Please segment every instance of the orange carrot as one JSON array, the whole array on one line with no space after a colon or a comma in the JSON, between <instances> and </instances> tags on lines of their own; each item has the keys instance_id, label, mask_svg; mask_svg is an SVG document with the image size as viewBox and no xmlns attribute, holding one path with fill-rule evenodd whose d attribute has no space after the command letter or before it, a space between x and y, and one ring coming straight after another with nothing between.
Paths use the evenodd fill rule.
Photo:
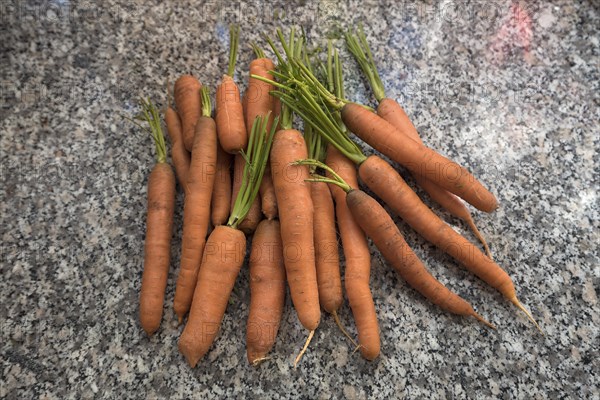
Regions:
<instances>
[{"instance_id":1,"label":"orange carrot","mask_svg":"<svg viewBox=\"0 0 600 400\"><path fill-rule=\"evenodd\" d=\"M194 77L190 75L183 75L175 82L174 95L178 113L181 119L184 142L185 147L188 151L192 151L196 123L201 114L202 104L200 93L202 86L200 82Z\"/></svg>"},{"instance_id":2,"label":"orange carrot","mask_svg":"<svg viewBox=\"0 0 600 400\"><path fill-rule=\"evenodd\" d=\"M190 154L185 147L182 130L181 121L176 111L172 107L167 107L165 114L165 121L170 141L171 141L171 153L176 175L180 186L184 189L190 162Z\"/></svg>"},{"instance_id":3,"label":"orange carrot","mask_svg":"<svg viewBox=\"0 0 600 400\"><path fill-rule=\"evenodd\" d=\"M283 312L285 295L286 279L283 257L283 248L279 220L263 220L259 224L253 236L249 265L251 298L249 314L247 324L246 341L248 361L254 366L267 359L267 355L274 345Z\"/></svg>"},{"instance_id":4,"label":"orange carrot","mask_svg":"<svg viewBox=\"0 0 600 400\"><path fill-rule=\"evenodd\" d=\"M357 329L361 355L368 360L374 360L380 354L380 341L379 328L372 294L369 285L371 265L370 250L364 233L355 220L346 202L346 194L341 188L334 184L329 185L335 201L336 217L345 257L345 285L346 291ZM330 144L327 149L326 164L332 168L338 175L352 187L358 187L357 174L355 165L334 147Z\"/></svg>"},{"instance_id":5,"label":"orange carrot","mask_svg":"<svg viewBox=\"0 0 600 400\"><path fill-rule=\"evenodd\" d=\"M252 234L255 230L262 218L260 199L258 195L252 203L249 211L244 220L240 223L239 228L241 230L246 234ZM244 157L239 153L234 156L234 169L232 187L231 208L233 208L235 200L240 189L243 178L243 172L245 164Z\"/></svg>"},{"instance_id":6,"label":"orange carrot","mask_svg":"<svg viewBox=\"0 0 600 400\"><path fill-rule=\"evenodd\" d=\"M234 154L246 148L248 137L244 120L244 114L239 89L233 78L237 53L239 34L239 27L232 24L230 27L230 48L228 73L223 76L221 84L217 87L216 102L216 114L215 118L217 127L219 142L225 151L229 153Z\"/></svg>"},{"instance_id":7,"label":"orange carrot","mask_svg":"<svg viewBox=\"0 0 600 400\"><path fill-rule=\"evenodd\" d=\"M170 246L171 242L175 197L175 177L172 169L166 160L166 146L157 109L149 100L142 100L143 117L148 123L157 151L157 162L152 170L148 182L146 232L144 248L144 266L141 285L139 314L142 328L150 336L158 330L162 317L164 297L167 282L170 259Z\"/></svg>"},{"instance_id":8,"label":"orange carrot","mask_svg":"<svg viewBox=\"0 0 600 400\"><path fill-rule=\"evenodd\" d=\"M193 296L210 220L210 205L215 177L217 158L217 146L216 127L214 121L211 117L211 105L208 90L202 87L203 104L202 113L196 124L191 163L187 178L185 195L182 247L181 264L175 292L174 309L181 323L190 306Z\"/></svg>"},{"instance_id":9,"label":"orange carrot","mask_svg":"<svg viewBox=\"0 0 600 400\"><path fill-rule=\"evenodd\" d=\"M231 168L231 155L225 152L219 144L217 146L217 156L216 175L212 194L211 207L211 220L214 227L225 223L230 213L231 194L232 188L230 166Z\"/></svg>"}]
</instances>

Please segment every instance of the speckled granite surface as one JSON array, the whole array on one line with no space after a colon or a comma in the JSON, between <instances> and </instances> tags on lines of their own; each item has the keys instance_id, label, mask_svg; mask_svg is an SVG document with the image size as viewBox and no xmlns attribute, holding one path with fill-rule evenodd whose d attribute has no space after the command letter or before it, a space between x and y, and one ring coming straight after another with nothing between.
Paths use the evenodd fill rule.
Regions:
<instances>
[{"instance_id":1,"label":"speckled granite surface","mask_svg":"<svg viewBox=\"0 0 600 400\"><path fill-rule=\"evenodd\" d=\"M600 19L597 1L533 2L524 6L498 1L456 1L409 4L345 0L310 2L298 6L267 2L194 4L149 2L104 2L100 9L90 3L7 1L1 3L1 189L2 241L0 397L9 399L122 398L518 398L599 398L599 236L598 179L600 79L599 62ZM304 26L311 38L321 38L362 21L365 25L390 96L400 99L428 144L473 170L497 195L502 207L492 215L475 214L479 226L488 239L497 260L512 275L522 301L529 306L547 334L541 337L515 308L399 222L410 243L437 277L464 297L500 328L496 332L437 310L405 285L374 251L372 285L382 334L382 356L372 364L361 359L339 334L331 318L324 318L310 349L297 371L290 364L305 336L288 301L273 360L255 369L246 364L244 337L249 298L247 270L240 275L217 342L204 361L192 371L175 348L180 333L171 310L176 269L171 269L162 328L154 338L147 339L138 324L136 311L143 253L146 177L153 159L152 140L119 116L136 111L136 96L143 94L163 103L165 78L191 71L212 87L226 67L226 26L231 21L241 22L243 43L258 39L261 32L292 21ZM358 101L374 101L345 51L347 94ZM238 77L241 82L252 53L245 47L240 56ZM179 234L172 243L174 261L180 256ZM347 303L340 312L348 326L352 320ZM471 237L464 226L444 215L458 230ZM181 210L176 214L176 230L181 230Z\"/></svg>"}]
</instances>

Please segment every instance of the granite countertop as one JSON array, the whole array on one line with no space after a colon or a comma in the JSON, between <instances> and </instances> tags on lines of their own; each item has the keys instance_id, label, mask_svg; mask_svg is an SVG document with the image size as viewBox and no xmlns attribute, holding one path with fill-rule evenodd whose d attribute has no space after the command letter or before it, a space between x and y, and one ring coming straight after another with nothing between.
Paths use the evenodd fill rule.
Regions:
<instances>
[{"instance_id":1,"label":"granite countertop","mask_svg":"<svg viewBox=\"0 0 600 400\"><path fill-rule=\"evenodd\" d=\"M598 191L600 93L599 12L595 1L536 1L523 4L498 1L453 1L412 4L389 1L326 1L291 4L276 2L103 2L101 7L91 3L12 1L2 3L1 192L2 233L0 294L1 348L0 397L9 399L150 398L521 398L600 398L599 212ZM191 71L213 89L227 65L227 24L240 22L242 45L236 79L245 85L251 50L245 45L255 40L264 47L260 34L293 23L303 27L314 44L363 22L389 96L402 103L427 144L469 168L496 194L502 206L493 214L474 213L478 225L489 241L497 262L511 274L521 300L530 308L546 334L542 337L515 307L397 220L407 240L437 278L474 304L475 309L498 325L497 331L441 311L410 289L373 250L371 284L381 329L382 353L374 363L361 359L325 313L312 345L296 371L291 364L305 337L288 297L280 334L270 360L256 369L246 364L245 329L249 300L247 267L238 278L217 342L196 369L190 369L175 347L181 331L171 311L180 247L182 195L178 193L173 255L161 330L148 339L138 325L137 310L143 254L146 180L154 158L152 139L122 117L134 113L140 94L165 103L165 81ZM374 100L348 53L343 50L348 98L374 105ZM352 334L356 334L348 303L339 312ZM472 238L467 228L432 205L454 228Z\"/></svg>"}]
</instances>

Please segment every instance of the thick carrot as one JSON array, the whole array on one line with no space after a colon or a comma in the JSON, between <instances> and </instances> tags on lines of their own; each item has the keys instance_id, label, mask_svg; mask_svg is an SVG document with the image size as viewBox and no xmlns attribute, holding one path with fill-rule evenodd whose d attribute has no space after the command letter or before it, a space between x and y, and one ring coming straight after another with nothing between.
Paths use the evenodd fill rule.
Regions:
<instances>
[{"instance_id":1,"label":"thick carrot","mask_svg":"<svg viewBox=\"0 0 600 400\"><path fill-rule=\"evenodd\" d=\"M329 185L335 201L336 217L345 257L345 284L346 292L355 321L357 329L361 355L368 360L376 359L380 352L380 340L379 329L375 307L369 283L371 266L371 259L369 247L364 233L355 220L346 202L346 193L338 186L334 184ZM330 144L327 150L326 164L332 168L338 175L352 187L358 187L356 165Z\"/></svg>"},{"instance_id":2,"label":"thick carrot","mask_svg":"<svg viewBox=\"0 0 600 400\"><path fill-rule=\"evenodd\" d=\"M239 89L233 78L237 53L239 34L239 28L234 25L230 25L230 48L228 73L222 76L222 81L217 88L216 99L216 114L215 119L217 127L219 142L225 151L229 153L234 154L246 148L248 138L244 118L244 113Z\"/></svg>"},{"instance_id":3,"label":"thick carrot","mask_svg":"<svg viewBox=\"0 0 600 400\"><path fill-rule=\"evenodd\" d=\"M181 187L185 189L185 185L191 157L185 146L183 139L182 127L180 118L176 111L172 107L167 107L165 114L165 121L170 141L171 141L171 154L174 167L178 182Z\"/></svg>"},{"instance_id":4,"label":"thick carrot","mask_svg":"<svg viewBox=\"0 0 600 400\"><path fill-rule=\"evenodd\" d=\"M216 175L212 194L211 207L211 219L213 226L216 226L224 224L229 216L230 212L231 194L232 189L231 176L231 162L232 156L223 150L219 143L217 146L217 156Z\"/></svg>"},{"instance_id":5,"label":"thick carrot","mask_svg":"<svg viewBox=\"0 0 600 400\"><path fill-rule=\"evenodd\" d=\"M344 106L342 110L342 117L344 122L352 132L386 156L403 165L413 173L426 178L457 195L480 210L490 212L496 209L498 204L495 196L491 193L471 174L464 168L422 144L408 138L388 122L376 114L359 105L350 103Z\"/></svg>"},{"instance_id":6,"label":"thick carrot","mask_svg":"<svg viewBox=\"0 0 600 400\"><path fill-rule=\"evenodd\" d=\"M176 81L174 89L174 95L178 113L181 119L184 142L185 147L188 151L192 151L195 131L195 125L201 115L202 103L200 92L202 85L196 78L190 75L183 75Z\"/></svg>"},{"instance_id":7,"label":"thick carrot","mask_svg":"<svg viewBox=\"0 0 600 400\"><path fill-rule=\"evenodd\" d=\"M314 160L300 160L297 164L317 165L328 170L333 177L329 179L314 179L336 184L346 192L346 203L356 221L365 232L372 240L383 256L406 281L412 287L418 291L432 302L441 308L455 314L465 316L472 316L489 326L494 327L474 311L468 302L452 292L430 274L419 258L415 254L405 241L402 235L392 219L381 205L374 199L362 191L351 187L345 182L330 168Z\"/></svg>"},{"instance_id":8,"label":"thick carrot","mask_svg":"<svg viewBox=\"0 0 600 400\"><path fill-rule=\"evenodd\" d=\"M263 220L259 224L253 236L249 265L251 297L249 314L247 323L246 342L248 360L253 366L266 359L269 352L274 345L283 312L286 283L286 277L283 259L283 248L279 220Z\"/></svg>"},{"instance_id":9,"label":"thick carrot","mask_svg":"<svg viewBox=\"0 0 600 400\"><path fill-rule=\"evenodd\" d=\"M300 132L293 129L282 129L276 133L271 153L271 171L278 205L281 224L281 233L284 249L284 261L292 300L300 321L305 328L310 331L308 344L320 322L319 295L317 281L313 240L313 207L310 190L305 180L309 178L308 166L292 166L288 164L298 159L306 158L307 154L306 144Z\"/></svg>"},{"instance_id":10,"label":"thick carrot","mask_svg":"<svg viewBox=\"0 0 600 400\"><path fill-rule=\"evenodd\" d=\"M171 242L175 197L175 177L172 169L166 160L166 147L158 111L151 101L141 99L142 113L141 119L147 120L156 148L157 161L150 174L148 182L147 203L146 234L144 246L144 265L142 277L140 296L140 323L145 332L150 336L158 330L162 317L164 297L167 282L170 259L170 246Z\"/></svg>"},{"instance_id":11,"label":"thick carrot","mask_svg":"<svg viewBox=\"0 0 600 400\"><path fill-rule=\"evenodd\" d=\"M210 220L210 206L216 170L217 156L217 146L216 127L214 121L210 116L211 112L211 106L207 89L203 87L203 112L196 124L191 163L186 182L183 229L181 264L175 292L174 309L181 323L190 306L193 296Z\"/></svg>"},{"instance_id":12,"label":"thick carrot","mask_svg":"<svg viewBox=\"0 0 600 400\"><path fill-rule=\"evenodd\" d=\"M244 169L244 178L229 219L226 225L217 226L210 235L204 253L188 321L178 343L180 352L185 356L189 364L194 367L202 357L206 354L217 335L225 312L230 295L244 260L246 249L246 237L238 228L239 223L244 219L254 198L258 193L258 185L263 175L273 137L273 130L267 137L266 126L266 118L262 118L255 121L252 135L249 142L248 161Z\"/></svg>"}]
</instances>

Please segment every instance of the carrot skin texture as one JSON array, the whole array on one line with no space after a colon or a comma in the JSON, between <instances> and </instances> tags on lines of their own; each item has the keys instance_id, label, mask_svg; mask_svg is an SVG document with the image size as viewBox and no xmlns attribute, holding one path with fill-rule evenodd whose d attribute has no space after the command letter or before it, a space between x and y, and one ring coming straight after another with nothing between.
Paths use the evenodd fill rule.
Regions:
<instances>
[{"instance_id":1,"label":"carrot skin texture","mask_svg":"<svg viewBox=\"0 0 600 400\"><path fill-rule=\"evenodd\" d=\"M517 296L511 279L503 269L486 256L473 244L456 232L425 205L392 166L378 156L371 156L359 166L360 179L409 225L424 238L451 256L488 284L510 299Z\"/></svg>"},{"instance_id":2,"label":"carrot skin texture","mask_svg":"<svg viewBox=\"0 0 600 400\"><path fill-rule=\"evenodd\" d=\"M278 204L281 226L281 233L284 251L284 262L292 299L300 321L307 330L313 331L318 327L320 319L320 310L313 241L313 216L314 212L309 185L305 180L309 178L308 166L290 165L294 161L307 158L307 148L302 134L297 129L279 130L275 135L270 155L271 171Z\"/></svg>"},{"instance_id":3,"label":"carrot skin texture","mask_svg":"<svg viewBox=\"0 0 600 400\"><path fill-rule=\"evenodd\" d=\"M208 239L204 253L188 321L179 340L178 346L180 351L186 358L192 369L203 358L210 348L219 330L229 299L232 290L242 265L246 249L246 239L242 231L222 225L215 228Z\"/></svg>"},{"instance_id":4,"label":"carrot skin texture","mask_svg":"<svg viewBox=\"0 0 600 400\"><path fill-rule=\"evenodd\" d=\"M211 202L211 219L213 226L222 225L226 223L230 213L231 195L232 188L231 177L231 170L230 172L232 156L223 150L219 143L217 146L217 158L216 173Z\"/></svg>"},{"instance_id":5,"label":"carrot skin texture","mask_svg":"<svg viewBox=\"0 0 600 400\"><path fill-rule=\"evenodd\" d=\"M498 205L495 196L490 192L471 174L467 170L431 149L420 143L410 140L393 126L378 115L358 105L349 103L342 110L342 117L344 122L353 133L382 153L403 165L416 175L420 175L434 182L440 186L459 196L481 211L490 212L496 209Z\"/></svg>"},{"instance_id":6,"label":"carrot skin texture","mask_svg":"<svg viewBox=\"0 0 600 400\"><path fill-rule=\"evenodd\" d=\"M261 205L262 211L265 217L270 220L275 219L278 215L278 209L274 185L273 185L270 168L268 163L263 176L263 179L259 190L261 201Z\"/></svg>"},{"instance_id":7,"label":"carrot skin texture","mask_svg":"<svg viewBox=\"0 0 600 400\"><path fill-rule=\"evenodd\" d=\"M188 311L193 297L210 220L211 200L216 171L217 143L216 127L214 121L210 118L201 116L197 122L191 162L186 185L184 207L184 216L182 246L181 265L175 291L174 308L180 322Z\"/></svg>"},{"instance_id":8,"label":"carrot skin texture","mask_svg":"<svg viewBox=\"0 0 600 400\"><path fill-rule=\"evenodd\" d=\"M469 303L451 291L433 277L405 241L395 223L379 203L367 194L359 190L352 190L348 194L346 199L348 206L359 223L366 233L372 240L383 256L411 287L418 291L436 305L445 310L458 315L471 316L476 314Z\"/></svg>"},{"instance_id":9,"label":"carrot skin texture","mask_svg":"<svg viewBox=\"0 0 600 400\"><path fill-rule=\"evenodd\" d=\"M176 82L174 88L174 97L178 113L181 119L184 142L185 147L190 153L192 150L195 132L195 126L201 114L202 103L200 94L201 84L196 78L190 75L182 75Z\"/></svg>"},{"instance_id":10,"label":"carrot skin texture","mask_svg":"<svg viewBox=\"0 0 600 400\"><path fill-rule=\"evenodd\" d=\"M225 151L231 154L235 154L241 150L246 148L248 140L244 118L244 113L241 99L239 89L233 78L227 75L223 75L221 84L218 86L216 94L216 112L215 119L217 127L219 142Z\"/></svg>"},{"instance_id":11,"label":"carrot skin texture","mask_svg":"<svg viewBox=\"0 0 600 400\"><path fill-rule=\"evenodd\" d=\"M165 116L165 121L169 138L171 142L171 155L177 178L180 186L184 189L191 157L185 146L183 139L183 134L181 120L176 111L170 107L168 107Z\"/></svg>"},{"instance_id":12,"label":"carrot skin texture","mask_svg":"<svg viewBox=\"0 0 600 400\"><path fill-rule=\"evenodd\" d=\"M340 270L338 248L335 223L335 213L333 201L330 191L326 183L318 182L313 182L310 187L314 210L314 236L315 258L319 296L319 302L322 308L329 313L335 312L340 308L343 298L342 292Z\"/></svg>"},{"instance_id":13,"label":"carrot skin texture","mask_svg":"<svg viewBox=\"0 0 600 400\"><path fill-rule=\"evenodd\" d=\"M280 222L276 220L264 220L259 223L253 237L249 263L250 285L250 307L247 325L246 335L247 357L249 362L253 364L267 356L275 343L284 308L286 281L285 267L283 260L283 247L280 229Z\"/></svg>"},{"instance_id":14,"label":"carrot skin texture","mask_svg":"<svg viewBox=\"0 0 600 400\"><path fill-rule=\"evenodd\" d=\"M346 202L346 193L337 185L329 184L335 203L335 212L345 258L345 289L355 321L360 346L359 351L366 360L373 360L380 355L380 340L379 327L373 298L370 288L371 255L365 234L354 218ZM358 187L357 173L355 164L338 151L335 147L328 145L326 163L347 183L354 188Z\"/></svg>"},{"instance_id":15,"label":"carrot skin texture","mask_svg":"<svg viewBox=\"0 0 600 400\"><path fill-rule=\"evenodd\" d=\"M140 323L145 332L150 336L158 330L162 317L164 298L170 262L170 249L175 201L175 177L169 163L159 163L154 166L148 181L148 200L146 226L146 236L144 248L144 266L141 283L140 304Z\"/></svg>"}]
</instances>

